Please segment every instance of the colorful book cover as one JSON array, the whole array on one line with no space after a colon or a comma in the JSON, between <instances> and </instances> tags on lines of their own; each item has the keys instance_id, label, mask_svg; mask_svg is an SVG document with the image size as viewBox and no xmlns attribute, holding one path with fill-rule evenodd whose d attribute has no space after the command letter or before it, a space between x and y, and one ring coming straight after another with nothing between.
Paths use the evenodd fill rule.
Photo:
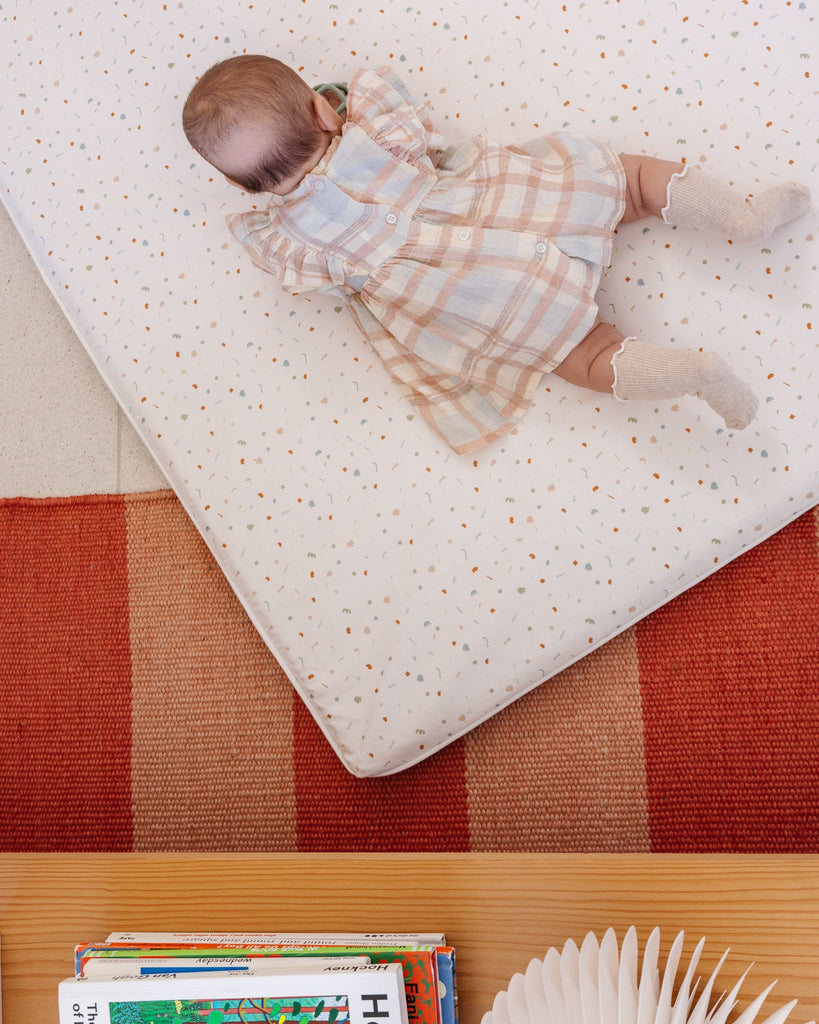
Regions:
<instances>
[{"instance_id":1,"label":"colorful book cover","mask_svg":"<svg viewBox=\"0 0 819 1024\"><path fill-rule=\"evenodd\" d=\"M210 973L156 976L108 980L68 979L60 983L58 994L60 1024L373 1024L409 1024L401 967L396 964L368 964L350 963L288 972L283 974L229 976Z\"/></svg>"}]
</instances>

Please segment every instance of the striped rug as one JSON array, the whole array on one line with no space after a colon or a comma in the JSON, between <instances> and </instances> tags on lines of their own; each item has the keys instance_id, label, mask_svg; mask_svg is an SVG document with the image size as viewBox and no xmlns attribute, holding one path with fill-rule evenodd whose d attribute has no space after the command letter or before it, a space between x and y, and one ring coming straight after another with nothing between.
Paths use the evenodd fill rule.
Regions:
<instances>
[{"instance_id":1,"label":"striped rug","mask_svg":"<svg viewBox=\"0 0 819 1024\"><path fill-rule=\"evenodd\" d=\"M341 766L242 610L172 492L0 501L0 851L494 851L819 852L819 513L812 511L428 761L395 777L356 780Z\"/></svg>"}]
</instances>

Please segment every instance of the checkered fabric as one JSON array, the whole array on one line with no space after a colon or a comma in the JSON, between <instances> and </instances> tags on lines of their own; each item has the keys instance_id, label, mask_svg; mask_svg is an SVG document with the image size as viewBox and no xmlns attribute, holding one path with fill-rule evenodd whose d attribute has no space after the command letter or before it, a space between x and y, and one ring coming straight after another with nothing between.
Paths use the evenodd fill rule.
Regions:
<instances>
[{"instance_id":1,"label":"checkered fabric","mask_svg":"<svg viewBox=\"0 0 819 1024\"><path fill-rule=\"evenodd\" d=\"M610 262L612 234L624 211L625 177L619 158L607 147L583 136L555 134L518 147L503 147L475 137L443 152L423 109L416 106L397 77L384 69L358 72L350 84L347 124L317 167L287 197L274 196L268 209L230 217L229 225L259 267L276 275L282 287L295 292L314 289L337 291L392 375L410 389L421 415L458 453L473 452L506 433L526 411L544 374L555 368L592 328L598 312L594 297L603 269Z\"/></svg>"}]
</instances>

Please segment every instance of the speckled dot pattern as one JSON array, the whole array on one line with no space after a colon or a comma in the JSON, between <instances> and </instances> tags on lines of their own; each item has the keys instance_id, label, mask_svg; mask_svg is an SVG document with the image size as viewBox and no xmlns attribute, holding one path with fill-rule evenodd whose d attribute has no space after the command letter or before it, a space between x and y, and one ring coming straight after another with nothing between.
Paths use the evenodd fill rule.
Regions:
<instances>
[{"instance_id":1,"label":"speckled dot pattern","mask_svg":"<svg viewBox=\"0 0 819 1024\"><path fill-rule=\"evenodd\" d=\"M395 772L429 755L817 503L819 359L813 302L819 291L815 209L762 245L743 246L652 221L621 228L599 295L601 314L625 332L660 344L714 349L744 375L760 397L760 415L748 431L732 434L697 400L627 406L548 377L518 431L476 457L456 457L430 433L332 298L282 295L228 236L223 218L254 204L218 178L188 149L180 128L181 106L196 74L235 52L267 52L300 69L309 83L346 80L358 66L392 64L417 97L430 101L436 126L451 142L482 130L508 144L557 128L594 134L618 149L699 163L748 194L789 178L817 186L817 21L808 1L770 5L748 0L721 9L704 0L661 3L393 2L344 5L317 0L227 4L118 0L94 9L58 1L4 0L0 12L6 84L0 102L5 151L0 166L3 199L67 317L179 495L245 606L347 767L358 776Z\"/></svg>"}]
</instances>

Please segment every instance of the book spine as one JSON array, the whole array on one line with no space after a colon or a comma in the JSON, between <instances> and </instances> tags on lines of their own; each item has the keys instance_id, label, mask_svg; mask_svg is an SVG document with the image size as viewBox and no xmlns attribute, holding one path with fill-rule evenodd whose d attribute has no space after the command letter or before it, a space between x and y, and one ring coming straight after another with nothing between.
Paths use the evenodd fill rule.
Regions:
<instances>
[{"instance_id":1,"label":"book spine","mask_svg":"<svg viewBox=\"0 0 819 1024\"><path fill-rule=\"evenodd\" d=\"M281 958L177 957L90 958L84 962L82 978L94 980L168 974L238 972L254 975L275 973L279 974L297 970L314 970L317 964L323 965L354 962L369 963L369 958L363 955L358 957Z\"/></svg>"},{"instance_id":2,"label":"book spine","mask_svg":"<svg viewBox=\"0 0 819 1024\"><path fill-rule=\"evenodd\" d=\"M436 963L438 979L439 1016L441 1024L458 1024L458 1007L455 950L451 947L441 947L436 952Z\"/></svg>"},{"instance_id":3,"label":"book spine","mask_svg":"<svg viewBox=\"0 0 819 1024\"><path fill-rule=\"evenodd\" d=\"M233 945L323 945L402 946L446 946L445 934L416 932L402 933L177 933L155 932L116 932L109 935L106 941L110 943L128 942L143 945L198 945L202 944Z\"/></svg>"},{"instance_id":4,"label":"book spine","mask_svg":"<svg viewBox=\"0 0 819 1024\"><path fill-rule=\"evenodd\" d=\"M97 958L172 957L188 958L206 955L214 958L221 957L227 958L248 957L288 959L312 957L319 959L329 956L358 955L367 952L363 947L299 946L233 946L213 945L165 946L159 945L148 947L127 943L118 944L95 943L79 945L75 949L75 976L80 977L84 976L85 965L90 959Z\"/></svg>"}]
</instances>

